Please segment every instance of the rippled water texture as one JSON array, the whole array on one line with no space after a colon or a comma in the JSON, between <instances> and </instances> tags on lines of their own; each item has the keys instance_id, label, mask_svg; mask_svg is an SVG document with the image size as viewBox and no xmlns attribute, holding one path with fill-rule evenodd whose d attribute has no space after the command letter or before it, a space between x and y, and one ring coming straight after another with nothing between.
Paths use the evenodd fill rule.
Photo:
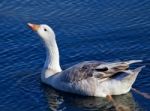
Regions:
<instances>
[{"instance_id":1,"label":"rippled water texture","mask_svg":"<svg viewBox=\"0 0 150 111\"><path fill-rule=\"evenodd\" d=\"M81 96L73 95L57 91L50 87L41 83L40 78L40 73L45 60L45 49L42 42L39 37L25 25L29 22L36 23L44 23L50 25L56 33L58 45L60 50L61 62L62 69L64 69L76 63L87 60L114 61L118 60L141 59L145 62L137 65L146 65L146 67L139 75L133 87L134 87L144 92L150 93L150 15L150 0L92 0L83 0L85 1L77 0L76 1L70 0L41 0L41 2L38 0L1 0L0 3L0 72L0 111L46 111L50 110L69 111L81 111L85 110L96 111L111 111L115 110L115 105L102 98L83 97ZM127 93L129 94L114 97L117 104L132 110L139 110L150 111L150 100L144 98L133 92Z\"/></svg>"}]
</instances>

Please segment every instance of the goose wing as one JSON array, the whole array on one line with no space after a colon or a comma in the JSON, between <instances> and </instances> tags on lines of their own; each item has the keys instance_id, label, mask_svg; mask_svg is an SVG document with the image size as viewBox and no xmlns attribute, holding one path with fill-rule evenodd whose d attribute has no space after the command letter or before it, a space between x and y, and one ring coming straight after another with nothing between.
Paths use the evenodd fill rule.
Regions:
<instances>
[{"instance_id":1,"label":"goose wing","mask_svg":"<svg viewBox=\"0 0 150 111\"><path fill-rule=\"evenodd\" d=\"M130 60L132 61L118 62L104 62L94 61L90 61L82 62L69 68L65 70L60 73L61 79L62 81L67 82L77 82L83 80L85 80L89 78L96 78L100 80L104 80L110 78L119 72L120 72L124 71L128 69L130 64L138 62L141 62L141 60Z\"/></svg>"}]
</instances>

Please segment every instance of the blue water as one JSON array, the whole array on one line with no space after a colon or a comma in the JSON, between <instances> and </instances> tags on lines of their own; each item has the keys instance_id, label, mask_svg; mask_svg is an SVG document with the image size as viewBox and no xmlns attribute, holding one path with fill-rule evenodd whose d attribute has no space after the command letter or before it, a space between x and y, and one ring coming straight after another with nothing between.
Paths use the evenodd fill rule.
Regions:
<instances>
[{"instance_id":1,"label":"blue water","mask_svg":"<svg viewBox=\"0 0 150 111\"><path fill-rule=\"evenodd\" d=\"M52 111L94 111L114 111L115 107L112 103L103 98L85 97L64 93L56 90L40 82L40 75L45 59L45 48L40 38L26 26L28 22L41 24L42 23L50 25L55 31L60 52L61 62L61 67L65 69L74 64L87 60L113 61L120 60L141 59L145 61L138 66L146 65L146 67L139 75L133 87L134 87L144 92L150 93L150 0L92 0L83 0L85 1L77 0L76 1L70 0L44 0L40 1L28 0L1 0L0 3L0 72L0 111ZM130 109L131 111L138 110L150 111L150 100L143 97L133 92L127 93L129 94L114 97L119 104Z\"/></svg>"}]
</instances>

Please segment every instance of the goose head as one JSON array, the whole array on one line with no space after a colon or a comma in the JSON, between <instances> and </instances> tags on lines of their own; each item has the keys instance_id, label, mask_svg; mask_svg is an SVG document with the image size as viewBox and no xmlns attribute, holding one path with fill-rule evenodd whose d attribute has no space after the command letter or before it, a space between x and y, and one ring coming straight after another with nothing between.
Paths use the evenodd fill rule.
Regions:
<instances>
[{"instance_id":1,"label":"goose head","mask_svg":"<svg viewBox=\"0 0 150 111\"><path fill-rule=\"evenodd\" d=\"M42 76L42 80L45 80L43 79L51 76L61 71L59 60L59 52L55 37L54 30L53 32L52 28L47 25L43 24L39 25L30 23L28 23L28 25L32 30L37 32L37 33L44 42L45 44L47 55L45 64L43 69Z\"/></svg>"},{"instance_id":2,"label":"goose head","mask_svg":"<svg viewBox=\"0 0 150 111\"><path fill-rule=\"evenodd\" d=\"M39 36L46 42L46 41L50 41L55 39L55 35L53 30L52 29L52 28L45 24L39 24L41 25L36 24L28 23L28 26L34 31L36 31Z\"/></svg>"}]
</instances>

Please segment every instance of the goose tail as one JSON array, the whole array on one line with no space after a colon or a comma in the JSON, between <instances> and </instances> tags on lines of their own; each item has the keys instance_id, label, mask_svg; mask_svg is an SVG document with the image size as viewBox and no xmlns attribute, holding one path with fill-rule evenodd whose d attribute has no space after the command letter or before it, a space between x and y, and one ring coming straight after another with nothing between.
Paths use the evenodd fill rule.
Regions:
<instances>
[{"instance_id":1,"label":"goose tail","mask_svg":"<svg viewBox=\"0 0 150 111\"><path fill-rule=\"evenodd\" d=\"M135 63L143 62L143 60L131 60L129 61L125 61L125 63L129 65Z\"/></svg>"}]
</instances>

